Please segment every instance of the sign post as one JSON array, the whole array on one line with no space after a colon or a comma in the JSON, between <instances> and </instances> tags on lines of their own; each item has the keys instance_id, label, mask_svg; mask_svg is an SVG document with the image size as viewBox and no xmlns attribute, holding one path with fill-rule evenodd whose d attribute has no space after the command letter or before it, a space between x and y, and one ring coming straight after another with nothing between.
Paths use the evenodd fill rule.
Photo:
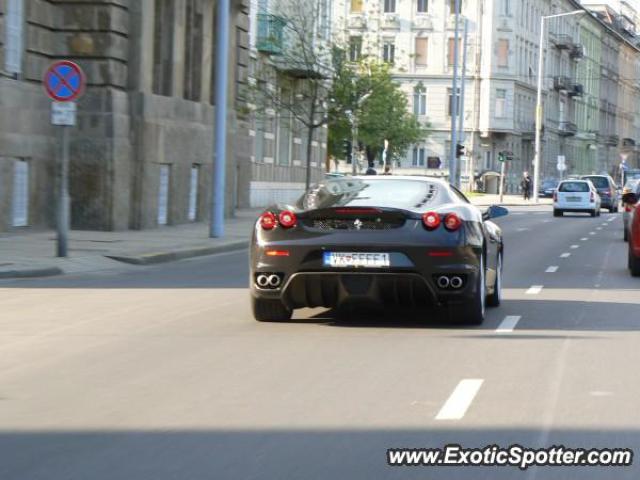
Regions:
<instances>
[{"instance_id":1,"label":"sign post","mask_svg":"<svg viewBox=\"0 0 640 480\"><path fill-rule=\"evenodd\" d=\"M499 152L498 156L498 160L501 164L500 180L499 189L499 202L503 204L504 186L504 182L506 162L513 159L513 152Z\"/></svg>"},{"instance_id":2,"label":"sign post","mask_svg":"<svg viewBox=\"0 0 640 480\"><path fill-rule=\"evenodd\" d=\"M46 93L52 101L51 120L52 125L61 126L61 149L58 172L57 232L57 257L68 257L68 234L70 222L69 169L69 128L76 125L76 100L83 94L86 83L84 73L78 65L72 62L64 60L55 62L49 67L45 73L43 82Z\"/></svg>"}]
</instances>

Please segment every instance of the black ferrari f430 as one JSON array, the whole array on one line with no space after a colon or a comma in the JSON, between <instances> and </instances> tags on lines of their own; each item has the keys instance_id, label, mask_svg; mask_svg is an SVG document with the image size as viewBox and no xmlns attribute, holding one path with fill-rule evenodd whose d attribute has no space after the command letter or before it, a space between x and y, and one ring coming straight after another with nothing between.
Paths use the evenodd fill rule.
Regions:
<instances>
[{"instance_id":1,"label":"black ferrari f430","mask_svg":"<svg viewBox=\"0 0 640 480\"><path fill-rule=\"evenodd\" d=\"M363 302L414 307L439 306L445 308L452 320L473 324L481 324L485 317L485 306L498 306L501 300L502 267L504 248L501 229L489 219L508 214L506 209L495 205L483 212L469 202L461 192L443 180L427 177L377 176L348 177L331 177L314 186L293 205L275 205L266 209L255 223L250 254L250 285L253 314L258 321L285 321L290 319L294 309L308 307L336 308Z\"/></svg>"}]
</instances>

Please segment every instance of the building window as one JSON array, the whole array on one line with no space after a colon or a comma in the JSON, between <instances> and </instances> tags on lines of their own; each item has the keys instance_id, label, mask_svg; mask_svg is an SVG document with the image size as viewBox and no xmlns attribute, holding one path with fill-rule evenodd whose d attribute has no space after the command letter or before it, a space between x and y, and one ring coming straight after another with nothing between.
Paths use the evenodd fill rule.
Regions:
<instances>
[{"instance_id":1,"label":"building window","mask_svg":"<svg viewBox=\"0 0 640 480\"><path fill-rule=\"evenodd\" d=\"M503 89L497 89L496 92L495 115L496 118L504 118L506 115L506 97L507 91Z\"/></svg>"},{"instance_id":2,"label":"building window","mask_svg":"<svg viewBox=\"0 0 640 480\"><path fill-rule=\"evenodd\" d=\"M413 151L412 166L415 167L424 167L425 165L426 151L424 147L414 147Z\"/></svg>"},{"instance_id":3,"label":"building window","mask_svg":"<svg viewBox=\"0 0 640 480\"><path fill-rule=\"evenodd\" d=\"M152 90L154 94L169 96L173 96L173 42L174 20L174 5L173 0L155 0L155 7L154 34L154 56L153 79Z\"/></svg>"},{"instance_id":4,"label":"building window","mask_svg":"<svg viewBox=\"0 0 640 480\"><path fill-rule=\"evenodd\" d=\"M498 39L498 60L497 65L500 67L508 67L509 57L509 40L505 39Z\"/></svg>"},{"instance_id":5,"label":"building window","mask_svg":"<svg viewBox=\"0 0 640 480\"><path fill-rule=\"evenodd\" d=\"M183 95L186 100L201 101L202 64L203 48L203 20L202 5L199 0L186 0L185 44L184 57L185 61L184 80L184 90Z\"/></svg>"},{"instance_id":6,"label":"building window","mask_svg":"<svg viewBox=\"0 0 640 480\"><path fill-rule=\"evenodd\" d=\"M428 0L417 0L417 13L427 13L428 11Z\"/></svg>"},{"instance_id":7,"label":"building window","mask_svg":"<svg viewBox=\"0 0 640 480\"><path fill-rule=\"evenodd\" d=\"M12 163L14 168L13 177L12 206L12 226L17 227L23 227L28 226L29 214L29 163L24 160L16 160Z\"/></svg>"},{"instance_id":8,"label":"building window","mask_svg":"<svg viewBox=\"0 0 640 480\"><path fill-rule=\"evenodd\" d=\"M511 16L511 10L510 6L511 0L502 0L503 11L502 12L504 16Z\"/></svg>"},{"instance_id":9,"label":"building window","mask_svg":"<svg viewBox=\"0 0 640 480\"><path fill-rule=\"evenodd\" d=\"M448 55L447 59L448 63L448 66L453 66L455 62L455 39L453 38L449 38L448 41ZM459 57L461 56L462 47L462 43L459 39L458 45Z\"/></svg>"},{"instance_id":10,"label":"building window","mask_svg":"<svg viewBox=\"0 0 640 480\"><path fill-rule=\"evenodd\" d=\"M414 114L417 116L422 116L426 115L426 94L423 88L415 87L414 92L413 98Z\"/></svg>"},{"instance_id":11,"label":"building window","mask_svg":"<svg viewBox=\"0 0 640 480\"><path fill-rule=\"evenodd\" d=\"M198 212L199 182L199 177L200 165L195 164L191 166L190 179L189 199L188 212L188 220L193 221L197 220Z\"/></svg>"},{"instance_id":12,"label":"building window","mask_svg":"<svg viewBox=\"0 0 640 480\"><path fill-rule=\"evenodd\" d=\"M449 117L452 115L453 107L454 107L453 100L454 102L453 90L450 88L447 89L448 101L447 114ZM460 113L459 112L460 104L460 90L458 87L457 94L455 97L456 101L455 108L456 106L456 112Z\"/></svg>"},{"instance_id":13,"label":"building window","mask_svg":"<svg viewBox=\"0 0 640 480\"><path fill-rule=\"evenodd\" d=\"M387 63L393 64L395 59L395 45L393 40L385 40L383 44L383 61Z\"/></svg>"},{"instance_id":14,"label":"building window","mask_svg":"<svg viewBox=\"0 0 640 480\"><path fill-rule=\"evenodd\" d=\"M9 73L19 75L22 71L22 62L24 46L24 5L23 0L7 0L6 6L5 23L5 47L4 45L5 53L4 69Z\"/></svg>"},{"instance_id":15,"label":"building window","mask_svg":"<svg viewBox=\"0 0 640 480\"><path fill-rule=\"evenodd\" d=\"M462 1L464 0L450 0L448 1L449 5L449 11L450 15L454 15L455 13L461 13ZM456 1L458 1L458 11L456 12Z\"/></svg>"},{"instance_id":16,"label":"building window","mask_svg":"<svg viewBox=\"0 0 640 480\"><path fill-rule=\"evenodd\" d=\"M384 13L395 13L396 11L396 0L384 0Z\"/></svg>"},{"instance_id":17,"label":"building window","mask_svg":"<svg viewBox=\"0 0 640 480\"><path fill-rule=\"evenodd\" d=\"M417 37L415 40L415 65L421 67L427 66L428 38Z\"/></svg>"},{"instance_id":18,"label":"building window","mask_svg":"<svg viewBox=\"0 0 640 480\"><path fill-rule=\"evenodd\" d=\"M158 198L157 221L158 225L167 225L168 221L169 199L170 173L170 165L162 164L159 169Z\"/></svg>"},{"instance_id":19,"label":"building window","mask_svg":"<svg viewBox=\"0 0 640 480\"><path fill-rule=\"evenodd\" d=\"M355 62L359 60L361 56L362 52L362 36L351 36L349 40L349 61Z\"/></svg>"},{"instance_id":20,"label":"building window","mask_svg":"<svg viewBox=\"0 0 640 480\"><path fill-rule=\"evenodd\" d=\"M351 0L351 12L354 13L361 13L363 10L363 6L364 0Z\"/></svg>"}]
</instances>

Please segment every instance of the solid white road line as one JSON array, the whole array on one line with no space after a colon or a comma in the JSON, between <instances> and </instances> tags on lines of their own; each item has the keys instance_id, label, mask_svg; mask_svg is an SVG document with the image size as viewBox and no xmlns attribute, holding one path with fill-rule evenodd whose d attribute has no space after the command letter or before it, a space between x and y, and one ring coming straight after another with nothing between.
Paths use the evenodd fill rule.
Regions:
<instances>
[{"instance_id":1,"label":"solid white road line","mask_svg":"<svg viewBox=\"0 0 640 480\"><path fill-rule=\"evenodd\" d=\"M560 256L560 258L567 258L571 256L571 253L565 252L567 253L562 253Z\"/></svg>"},{"instance_id":2,"label":"solid white road line","mask_svg":"<svg viewBox=\"0 0 640 480\"><path fill-rule=\"evenodd\" d=\"M533 285L535 286L531 286L525 293L528 295L536 295L540 293L542 291L543 287L542 285Z\"/></svg>"},{"instance_id":3,"label":"solid white road line","mask_svg":"<svg viewBox=\"0 0 640 480\"><path fill-rule=\"evenodd\" d=\"M554 273L558 271L559 267L557 266L551 266L546 269L546 273Z\"/></svg>"},{"instance_id":4,"label":"solid white road line","mask_svg":"<svg viewBox=\"0 0 640 480\"><path fill-rule=\"evenodd\" d=\"M579 245L571 245L570 247L571 249L575 249L579 248Z\"/></svg>"},{"instance_id":5,"label":"solid white road line","mask_svg":"<svg viewBox=\"0 0 640 480\"><path fill-rule=\"evenodd\" d=\"M521 318L521 316L507 316L500 324L496 330L496 333L508 333L512 332L517 324Z\"/></svg>"},{"instance_id":6,"label":"solid white road line","mask_svg":"<svg viewBox=\"0 0 640 480\"><path fill-rule=\"evenodd\" d=\"M459 420L463 418L484 381L483 379L463 379L459 383L436 416L434 420Z\"/></svg>"}]
</instances>

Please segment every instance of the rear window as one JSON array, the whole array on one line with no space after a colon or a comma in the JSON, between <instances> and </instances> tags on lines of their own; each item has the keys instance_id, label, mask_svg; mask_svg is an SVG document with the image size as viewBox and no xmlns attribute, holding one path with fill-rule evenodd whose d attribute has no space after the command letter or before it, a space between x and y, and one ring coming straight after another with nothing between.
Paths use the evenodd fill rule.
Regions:
<instances>
[{"instance_id":1,"label":"rear window","mask_svg":"<svg viewBox=\"0 0 640 480\"><path fill-rule=\"evenodd\" d=\"M313 187L299 200L298 206L305 210L310 210L346 206L373 206L387 208L396 208L409 210L418 209L433 203L440 203L438 197L445 194L440 191L442 187L436 182L408 180L393 180L389 179L381 180L344 177L342 178L328 179L324 182Z\"/></svg>"},{"instance_id":2,"label":"rear window","mask_svg":"<svg viewBox=\"0 0 640 480\"><path fill-rule=\"evenodd\" d=\"M604 189L605 188L609 188L609 182L607 178L605 177L595 176L597 177L584 177L589 180L593 183L596 188Z\"/></svg>"},{"instance_id":3,"label":"rear window","mask_svg":"<svg viewBox=\"0 0 640 480\"><path fill-rule=\"evenodd\" d=\"M559 190L561 192L589 192L590 190L588 184L585 182L565 182L560 185Z\"/></svg>"}]
</instances>

